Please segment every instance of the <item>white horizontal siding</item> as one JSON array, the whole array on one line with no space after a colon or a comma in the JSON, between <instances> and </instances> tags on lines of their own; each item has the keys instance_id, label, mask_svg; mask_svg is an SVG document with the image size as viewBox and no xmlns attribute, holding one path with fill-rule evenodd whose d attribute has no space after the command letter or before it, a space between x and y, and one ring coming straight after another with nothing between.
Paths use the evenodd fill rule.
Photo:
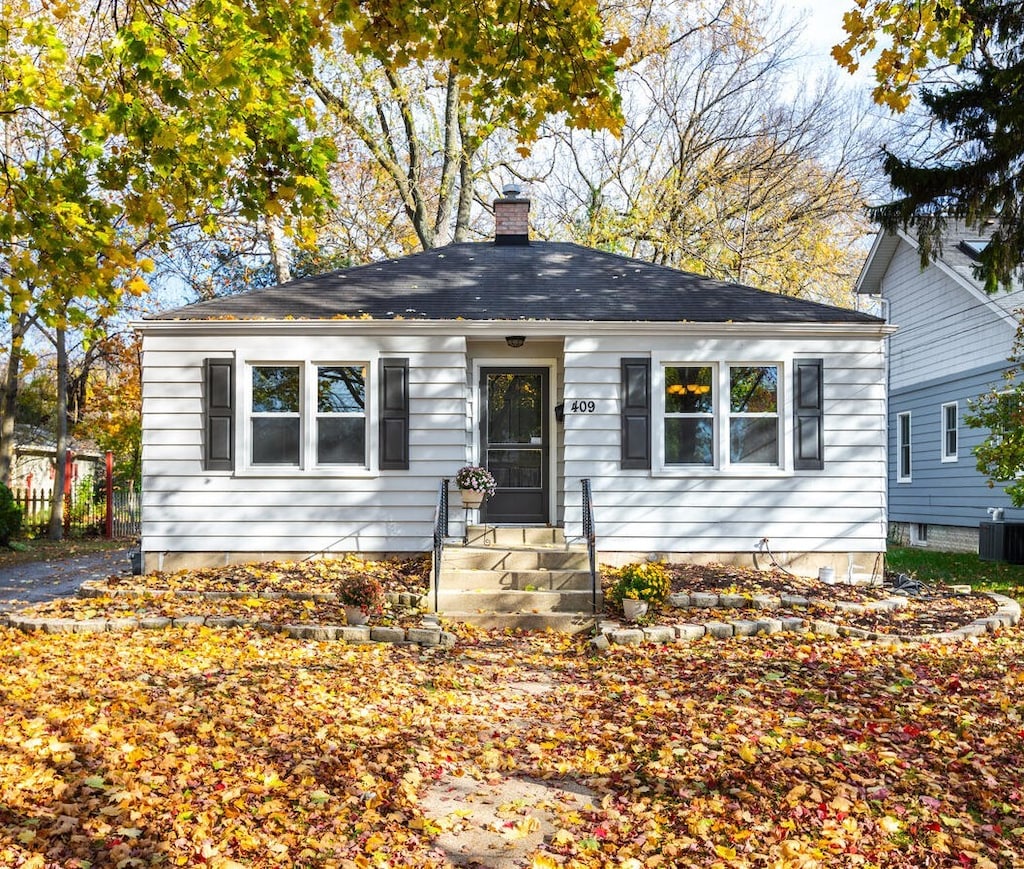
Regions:
<instances>
[{"instance_id":1,"label":"white horizontal siding","mask_svg":"<svg viewBox=\"0 0 1024 869\"><path fill-rule=\"evenodd\" d=\"M143 419L143 507L142 544L145 552L212 552L421 551L428 548L440 480L453 474L466 461L464 346L462 338L297 336L289 335L240 336L228 345L224 338L194 336L174 337L162 333L147 335L144 344ZM240 459L234 472L205 472L202 468L202 364L205 357L236 357L240 378L246 362L369 361L374 384L368 396L368 406L379 401L375 382L376 360L389 355L410 358L410 471L377 471L373 469L324 468L298 472L246 468ZM239 428L247 423L240 412L235 417ZM372 440L379 435L373 425L366 434Z\"/></svg>"},{"instance_id":2,"label":"white horizontal siding","mask_svg":"<svg viewBox=\"0 0 1024 869\"><path fill-rule=\"evenodd\" d=\"M607 552L752 552L760 539L767 537L774 552L878 552L884 550L885 444L886 411L883 346L880 339L841 339L731 341L719 338L701 340L653 338L638 351L636 341L594 338L571 338L566 341L565 394L605 399L597 414L565 416L566 479L591 478L600 550ZM661 360L732 363L783 362L787 397L792 385L792 359L823 357L825 384L825 470L776 472L734 467L722 470L620 470L620 357L649 355ZM580 498L570 487L567 494L566 526L569 530L580 525ZM785 449L792 451L792 416L789 405L781 411ZM663 425L656 414L651 424Z\"/></svg>"},{"instance_id":3,"label":"white horizontal siding","mask_svg":"<svg viewBox=\"0 0 1024 869\"><path fill-rule=\"evenodd\" d=\"M439 481L454 474L475 447L471 400L477 388L467 373L466 343L462 338L239 336L236 341L190 335L177 340L164 333L145 337L143 469L143 546L146 552L241 553L339 551L420 551L428 549ZM776 552L880 551L884 546L883 505L885 460L883 359L880 340L847 338L729 340L724 338L567 337L563 364L557 364L551 397L595 399L597 414L566 414L561 430L558 477L564 483L566 528L573 535L580 524L580 477L592 479L601 548L605 551L748 552L764 536ZM323 469L291 474L286 469L204 472L201 467L202 426L201 371L204 357L234 355L243 361L370 361L386 355L410 357L411 466L409 471ZM825 359L826 467L822 472L707 471L693 474L620 470L620 359L654 352L681 361L768 362L820 356ZM455 495L451 512L453 533L458 533L462 514ZM561 363L555 344L535 351ZM473 352L490 358L493 347L479 346ZM788 407L781 415L787 430L792 424ZM785 389L791 386L792 372L787 367Z\"/></svg>"}]
</instances>

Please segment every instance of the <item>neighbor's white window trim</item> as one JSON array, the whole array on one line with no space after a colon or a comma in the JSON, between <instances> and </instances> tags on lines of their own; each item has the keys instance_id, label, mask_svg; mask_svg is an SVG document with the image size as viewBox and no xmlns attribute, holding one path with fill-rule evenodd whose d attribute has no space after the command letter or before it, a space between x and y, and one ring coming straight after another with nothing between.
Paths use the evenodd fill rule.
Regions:
<instances>
[{"instance_id":1,"label":"neighbor's white window trim","mask_svg":"<svg viewBox=\"0 0 1024 869\"><path fill-rule=\"evenodd\" d=\"M912 483L912 463L913 459L912 440L912 416L910 411L905 411L897 414L896 434L897 438L896 463L896 475L898 483ZM905 475L903 458L905 449L907 454L906 473ZM904 439L903 419L906 418L906 439Z\"/></svg>"},{"instance_id":2,"label":"neighbor's white window trim","mask_svg":"<svg viewBox=\"0 0 1024 869\"><path fill-rule=\"evenodd\" d=\"M958 461L959 455L959 418L958 401L943 403L940 410L940 449L941 463L953 463ZM953 411L953 429L948 428L947 413L951 407ZM951 431L953 435L954 448L951 453L948 449L948 439Z\"/></svg>"}]
</instances>

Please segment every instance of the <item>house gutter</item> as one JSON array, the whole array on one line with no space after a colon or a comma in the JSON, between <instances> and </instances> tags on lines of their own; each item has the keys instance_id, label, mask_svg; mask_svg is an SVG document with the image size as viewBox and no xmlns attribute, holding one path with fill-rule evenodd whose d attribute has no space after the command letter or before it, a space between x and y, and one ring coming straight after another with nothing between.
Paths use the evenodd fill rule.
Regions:
<instances>
[{"instance_id":1,"label":"house gutter","mask_svg":"<svg viewBox=\"0 0 1024 869\"><path fill-rule=\"evenodd\" d=\"M861 323L763 323L737 322L713 323L683 321L675 322L617 321L465 320L377 320L353 318L349 319L259 319L161 320L132 321L131 327L140 334L159 335L200 336L211 333L235 335L286 334L297 332L308 335L332 335L342 333L355 333L365 335L394 335L397 330L408 336L464 335L468 338L496 339L511 332L534 339L579 336L621 337L628 334L738 338L760 338L777 339L794 337L831 339L840 337L881 338L893 333L896 328L882 321Z\"/></svg>"}]
</instances>

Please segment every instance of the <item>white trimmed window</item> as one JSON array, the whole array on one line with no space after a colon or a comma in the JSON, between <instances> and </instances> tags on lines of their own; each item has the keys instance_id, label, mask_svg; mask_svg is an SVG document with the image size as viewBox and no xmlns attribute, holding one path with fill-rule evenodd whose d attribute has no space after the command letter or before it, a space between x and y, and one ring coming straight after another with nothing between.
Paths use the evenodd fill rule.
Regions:
<instances>
[{"instance_id":1,"label":"white trimmed window","mask_svg":"<svg viewBox=\"0 0 1024 869\"><path fill-rule=\"evenodd\" d=\"M317 443L316 452L318 464L349 464L366 465L366 391L367 369L365 365L339 365L335 366L317 366Z\"/></svg>"},{"instance_id":2,"label":"white trimmed window","mask_svg":"<svg viewBox=\"0 0 1024 869\"><path fill-rule=\"evenodd\" d=\"M729 402L730 462L736 464L752 464L779 465L779 408L778 367L774 365L758 365L754 366L731 366L729 370L730 384Z\"/></svg>"},{"instance_id":3,"label":"white trimmed window","mask_svg":"<svg viewBox=\"0 0 1024 869\"><path fill-rule=\"evenodd\" d=\"M911 436L911 412L902 412L897 415L897 481L902 483L911 482L911 463L912 459Z\"/></svg>"},{"instance_id":4,"label":"white trimmed window","mask_svg":"<svg viewBox=\"0 0 1024 869\"><path fill-rule=\"evenodd\" d=\"M716 395L716 367L709 365L664 366L664 461L666 465L716 465L715 413Z\"/></svg>"},{"instance_id":5,"label":"white trimmed window","mask_svg":"<svg viewBox=\"0 0 1024 869\"><path fill-rule=\"evenodd\" d=\"M781 417L780 364L724 364L701 362L664 363L661 367L661 463L666 470L686 467L723 468L733 466L778 468L780 464Z\"/></svg>"},{"instance_id":6,"label":"white trimmed window","mask_svg":"<svg viewBox=\"0 0 1024 869\"><path fill-rule=\"evenodd\" d=\"M253 467L306 468L341 466L364 468L368 466L367 410L366 405L368 382L366 363L322 364L304 363L254 364L250 366L248 439L249 464Z\"/></svg>"},{"instance_id":7,"label":"white trimmed window","mask_svg":"<svg viewBox=\"0 0 1024 869\"><path fill-rule=\"evenodd\" d=\"M940 417L941 433L941 462L958 462L958 402L942 404Z\"/></svg>"},{"instance_id":8,"label":"white trimmed window","mask_svg":"<svg viewBox=\"0 0 1024 869\"><path fill-rule=\"evenodd\" d=\"M302 368L298 365L254 365L251 374L251 442L252 446L251 461L253 465L270 465L299 466L301 459L302 422L301 418L302 396Z\"/></svg>"}]
</instances>

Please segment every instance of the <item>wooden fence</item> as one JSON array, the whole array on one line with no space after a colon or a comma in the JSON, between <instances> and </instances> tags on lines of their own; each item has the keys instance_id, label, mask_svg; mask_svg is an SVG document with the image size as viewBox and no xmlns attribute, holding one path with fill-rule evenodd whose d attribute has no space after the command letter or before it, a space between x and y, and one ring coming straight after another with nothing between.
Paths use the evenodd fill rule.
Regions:
<instances>
[{"instance_id":1,"label":"wooden fence","mask_svg":"<svg viewBox=\"0 0 1024 869\"><path fill-rule=\"evenodd\" d=\"M107 524L106 494L101 484L98 488L74 486L70 496L70 505L65 504L64 532L80 536L105 536ZM52 490L40 488L24 489L17 488L12 490L15 502L23 512L22 531L29 534L45 534L48 528L51 514ZM141 499L140 492L133 489L114 489L111 507L111 536L115 538L126 538L137 537L140 533Z\"/></svg>"}]
</instances>

